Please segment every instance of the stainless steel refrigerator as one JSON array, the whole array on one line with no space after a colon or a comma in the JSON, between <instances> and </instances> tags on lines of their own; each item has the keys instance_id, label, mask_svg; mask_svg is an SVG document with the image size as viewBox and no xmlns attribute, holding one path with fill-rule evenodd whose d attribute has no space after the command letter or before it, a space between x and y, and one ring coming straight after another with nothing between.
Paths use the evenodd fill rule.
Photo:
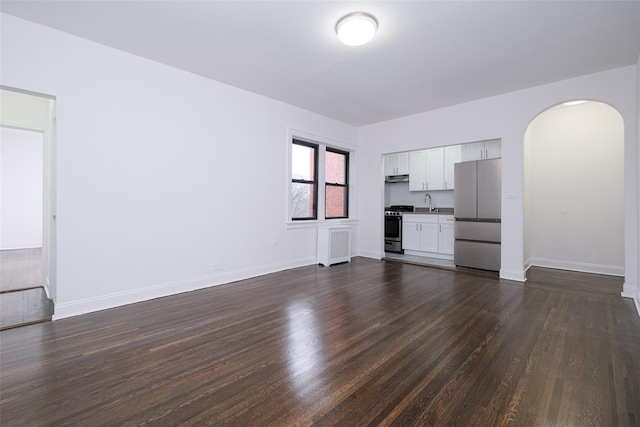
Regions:
<instances>
[{"instance_id":1,"label":"stainless steel refrigerator","mask_svg":"<svg viewBox=\"0 0 640 427\"><path fill-rule=\"evenodd\" d=\"M501 158L466 162L455 164L454 169L455 188L454 193L454 214L455 218L454 229L455 240L454 247L454 261L457 266L461 266L494 271L499 271L501 262L501 203L502 171Z\"/></svg>"}]
</instances>

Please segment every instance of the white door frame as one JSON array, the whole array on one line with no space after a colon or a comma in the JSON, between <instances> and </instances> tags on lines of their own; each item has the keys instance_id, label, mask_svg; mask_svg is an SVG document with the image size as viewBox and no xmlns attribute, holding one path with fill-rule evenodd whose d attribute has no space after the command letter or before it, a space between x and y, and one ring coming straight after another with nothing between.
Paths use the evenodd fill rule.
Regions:
<instances>
[{"instance_id":1,"label":"white door frame","mask_svg":"<svg viewBox=\"0 0 640 427\"><path fill-rule=\"evenodd\" d=\"M42 133L43 137L43 231L42 276L42 284L49 298L55 302L57 298L56 275L56 143L55 135L56 121L55 97L47 95L8 87L0 85L0 96L2 100L2 107L0 119L0 126Z\"/></svg>"}]
</instances>

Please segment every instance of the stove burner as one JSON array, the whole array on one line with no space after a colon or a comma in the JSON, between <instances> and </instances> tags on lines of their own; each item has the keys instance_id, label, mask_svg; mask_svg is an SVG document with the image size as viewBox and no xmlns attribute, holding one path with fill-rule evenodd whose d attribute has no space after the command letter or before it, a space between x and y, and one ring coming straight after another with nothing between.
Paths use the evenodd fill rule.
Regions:
<instances>
[{"instance_id":1,"label":"stove burner","mask_svg":"<svg viewBox=\"0 0 640 427\"><path fill-rule=\"evenodd\" d=\"M414 212L414 206L410 205L392 205L392 206L385 208L384 216L402 216L403 211L404 212Z\"/></svg>"}]
</instances>

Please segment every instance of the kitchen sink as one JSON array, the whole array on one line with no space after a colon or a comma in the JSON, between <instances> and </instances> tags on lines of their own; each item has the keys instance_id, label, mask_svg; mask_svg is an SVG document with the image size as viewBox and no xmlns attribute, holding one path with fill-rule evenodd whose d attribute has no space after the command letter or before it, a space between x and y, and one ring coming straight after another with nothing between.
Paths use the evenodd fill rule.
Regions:
<instances>
[{"instance_id":1,"label":"kitchen sink","mask_svg":"<svg viewBox=\"0 0 640 427\"><path fill-rule=\"evenodd\" d=\"M415 207L414 209L414 213L418 213L422 214L427 213L437 213L439 212L439 208L435 208L430 211L428 207Z\"/></svg>"}]
</instances>

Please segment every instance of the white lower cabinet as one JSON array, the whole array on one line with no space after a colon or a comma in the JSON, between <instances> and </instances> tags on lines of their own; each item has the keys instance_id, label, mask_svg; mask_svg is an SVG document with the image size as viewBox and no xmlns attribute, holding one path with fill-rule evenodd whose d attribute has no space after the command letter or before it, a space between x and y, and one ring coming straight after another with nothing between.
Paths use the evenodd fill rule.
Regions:
<instances>
[{"instance_id":1,"label":"white lower cabinet","mask_svg":"<svg viewBox=\"0 0 640 427\"><path fill-rule=\"evenodd\" d=\"M403 249L409 250L433 252L437 252L438 246L438 215L403 215Z\"/></svg>"},{"instance_id":2,"label":"white lower cabinet","mask_svg":"<svg viewBox=\"0 0 640 427\"><path fill-rule=\"evenodd\" d=\"M454 219L452 215L420 214L403 214L402 239L402 246L405 251L427 252L431 256L439 254L444 255L453 255L454 240L453 223Z\"/></svg>"},{"instance_id":3,"label":"white lower cabinet","mask_svg":"<svg viewBox=\"0 0 640 427\"><path fill-rule=\"evenodd\" d=\"M439 218L439 253L453 255L454 253L454 216L445 215L440 215Z\"/></svg>"}]
</instances>

